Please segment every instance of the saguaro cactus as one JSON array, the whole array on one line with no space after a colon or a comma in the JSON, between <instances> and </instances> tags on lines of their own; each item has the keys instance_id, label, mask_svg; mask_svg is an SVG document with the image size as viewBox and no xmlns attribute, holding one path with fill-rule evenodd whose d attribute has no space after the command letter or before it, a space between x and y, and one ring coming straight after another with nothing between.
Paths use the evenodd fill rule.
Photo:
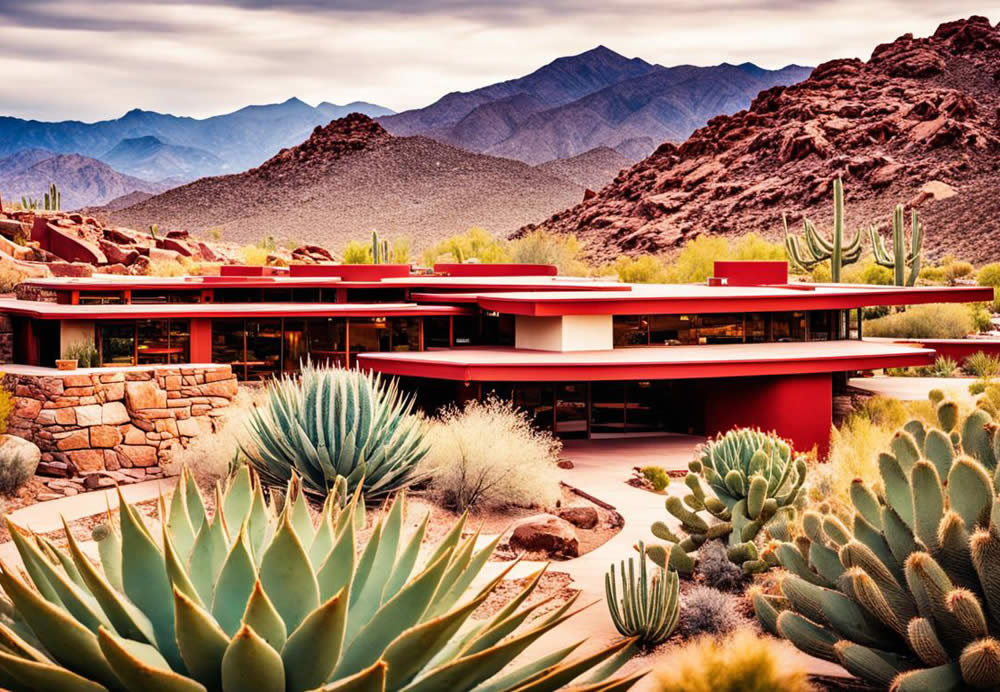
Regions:
<instances>
[{"instance_id":1,"label":"saguaro cactus","mask_svg":"<svg viewBox=\"0 0 1000 692\"><path fill-rule=\"evenodd\" d=\"M44 207L45 211L59 211L61 207L61 194L56 185L51 183L49 189L44 195Z\"/></svg>"},{"instance_id":2,"label":"saguaro cactus","mask_svg":"<svg viewBox=\"0 0 1000 692\"><path fill-rule=\"evenodd\" d=\"M903 205L895 206L892 222L893 248L891 255L887 250L884 239L874 227L868 228L876 264L894 270L895 286L913 286L919 274L923 235L923 230L916 210L911 210L911 223L910 248L907 252L904 230ZM906 268L909 268L909 274L905 275Z\"/></svg>"},{"instance_id":3,"label":"saguaro cactus","mask_svg":"<svg viewBox=\"0 0 1000 692\"><path fill-rule=\"evenodd\" d=\"M786 216L782 217L784 229L786 253L791 263L806 272L819 264L830 259L832 282L840 283L842 267L857 262L862 254L862 234L859 229L853 240L845 245L844 240L844 197L842 180L838 177L834 182L834 218L832 240L828 240L820 235L812 221L807 218L803 219L803 235L801 239L790 234Z\"/></svg>"}]
</instances>

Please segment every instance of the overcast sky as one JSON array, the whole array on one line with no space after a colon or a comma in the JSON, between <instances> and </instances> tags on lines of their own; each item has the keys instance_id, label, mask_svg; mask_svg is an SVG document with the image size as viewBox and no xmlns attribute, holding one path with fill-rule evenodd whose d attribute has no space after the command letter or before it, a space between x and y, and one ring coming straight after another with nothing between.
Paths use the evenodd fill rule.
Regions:
<instances>
[{"instance_id":1,"label":"overcast sky","mask_svg":"<svg viewBox=\"0 0 1000 692\"><path fill-rule=\"evenodd\" d=\"M978 13L1000 20L1000 6L956 0L633 0L343 0L0 0L0 114L49 120L116 118L133 107L200 117L231 111L246 104L280 102L294 95L310 103L365 100L399 110L426 105L447 92L470 89L524 74L559 56L579 53L601 44L627 56L667 65L752 61L769 69L791 63L814 65L832 57L868 57L874 46L907 32L927 36L942 21Z\"/></svg>"}]
</instances>

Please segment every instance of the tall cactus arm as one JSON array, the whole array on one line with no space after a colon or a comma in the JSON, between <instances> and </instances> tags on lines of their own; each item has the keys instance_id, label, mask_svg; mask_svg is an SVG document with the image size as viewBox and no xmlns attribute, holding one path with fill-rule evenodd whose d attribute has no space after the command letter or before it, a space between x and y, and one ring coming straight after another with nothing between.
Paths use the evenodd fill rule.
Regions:
<instances>
[{"instance_id":1,"label":"tall cactus arm","mask_svg":"<svg viewBox=\"0 0 1000 692\"><path fill-rule=\"evenodd\" d=\"M843 249L843 264L851 264L857 262L861 257L863 249L863 233L860 228L855 235L853 240Z\"/></svg>"},{"instance_id":2,"label":"tall cactus arm","mask_svg":"<svg viewBox=\"0 0 1000 692\"><path fill-rule=\"evenodd\" d=\"M807 219L803 219L803 233L806 241L813 255L822 259L826 259L831 258L834 250L833 244L829 242L819 234L814 223Z\"/></svg>"},{"instance_id":3,"label":"tall cactus arm","mask_svg":"<svg viewBox=\"0 0 1000 692\"><path fill-rule=\"evenodd\" d=\"M923 235L922 225L920 224L917 211L915 209L911 211L911 249L907 261L910 270L907 279L906 286L914 286L920 272Z\"/></svg>"},{"instance_id":4,"label":"tall cactus arm","mask_svg":"<svg viewBox=\"0 0 1000 692\"><path fill-rule=\"evenodd\" d=\"M906 261L905 252L905 241L903 223L903 206L899 204L895 206L892 225L893 227L893 250L894 262L893 267L895 274L895 284L901 287L904 283L904 274Z\"/></svg>"},{"instance_id":5,"label":"tall cactus arm","mask_svg":"<svg viewBox=\"0 0 1000 692\"><path fill-rule=\"evenodd\" d=\"M808 250L803 248L799 241L800 239L790 234L788 228L786 216L782 217L785 232L784 241L787 257L793 266L804 272L808 272L820 262L821 260L808 253Z\"/></svg>"},{"instance_id":6,"label":"tall cactus arm","mask_svg":"<svg viewBox=\"0 0 1000 692\"><path fill-rule=\"evenodd\" d=\"M886 267L891 269L893 265L893 260L886 247L884 238L878 232L877 226L873 225L867 229L872 248L874 260L880 266Z\"/></svg>"}]
</instances>

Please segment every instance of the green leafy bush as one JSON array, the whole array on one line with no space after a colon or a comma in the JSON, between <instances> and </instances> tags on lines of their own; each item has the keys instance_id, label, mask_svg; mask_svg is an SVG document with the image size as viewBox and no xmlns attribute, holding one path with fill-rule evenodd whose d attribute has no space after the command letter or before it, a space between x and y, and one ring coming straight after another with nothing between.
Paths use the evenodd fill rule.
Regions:
<instances>
[{"instance_id":1,"label":"green leafy bush","mask_svg":"<svg viewBox=\"0 0 1000 692\"><path fill-rule=\"evenodd\" d=\"M511 262L527 264L547 264L556 266L561 275L572 276L588 276L592 270L582 258L583 247L574 235L556 234L542 229L538 229L509 243L509 257Z\"/></svg>"},{"instance_id":2,"label":"green leafy bush","mask_svg":"<svg viewBox=\"0 0 1000 692\"><path fill-rule=\"evenodd\" d=\"M635 258L620 256L610 268L622 283L664 283L668 281L668 275L666 266L660 258L652 255L642 255Z\"/></svg>"},{"instance_id":3,"label":"green leafy bush","mask_svg":"<svg viewBox=\"0 0 1000 692\"><path fill-rule=\"evenodd\" d=\"M791 656L784 649L787 645L770 638L762 637L755 630L744 628L723 637L704 636L677 647L657 661L656 674L659 692L819 692L810 682L808 671L801 657Z\"/></svg>"},{"instance_id":4,"label":"green leafy bush","mask_svg":"<svg viewBox=\"0 0 1000 692\"><path fill-rule=\"evenodd\" d=\"M969 306L974 332L986 332L993 330L992 314L985 303L974 303Z\"/></svg>"},{"instance_id":5,"label":"green leafy bush","mask_svg":"<svg viewBox=\"0 0 1000 692\"><path fill-rule=\"evenodd\" d=\"M73 360L77 360L78 366L82 368L91 368L100 366L99 354L93 342L89 341L79 341L67 347L64 354L64 359Z\"/></svg>"},{"instance_id":6,"label":"green leafy bush","mask_svg":"<svg viewBox=\"0 0 1000 692\"><path fill-rule=\"evenodd\" d=\"M660 466L647 466L640 469L640 472L645 480L649 482L653 489L657 491L662 491L670 484L670 478L668 472Z\"/></svg>"},{"instance_id":7,"label":"green leafy bush","mask_svg":"<svg viewBox=\"0 0 1000 692\"><path fill-rule=\"evenodd\" d=\"M651 579L647 572L647 562L642 542L638 546L639 569L637 575L632 557L625 561L619 564L621 586L619 590L614 564L605 576L606 600L613 622L617 630L626 637L636 637L638 645L643 648L652 648L666 640L677 626L679 613L679 580L676 572L657 568Z\"/></svg>"},{"instance_id":8,"label":"green leafy bush","mask_svg":"<svg viewBox=\"0 0 1000 692\"><path fill-rule=\"evenodd\" d=\"M964 361L963 368L969 375L979 378L992 378L1000 375L1000 357L987 354L982 351L978 351L970 356Z\"/></svg>"},{"instance_id":9,"label":"green leafy bush","mask_svg":"<svg viewBox=\"0 0 1000 692\"><path fill-rule=\"evenodd\" d=\"M343 264L373 264L372 248L371 244L352 240L347 243L341 254Z\"/></svg>"},{"instance_id":10,"label":"green leafy bush","mask_svg":"<svg viewBox=\"0 0 1000 692\"><path fill-rule=\"evenodd\" d=\"M836 662L871 684L900 691L1000 689L1000 626L993 615L1000 601L1000 500L997 496L997 461L1000 443L992 417L980 409L963 418L955 402L944 400L937 405L935 426L915 419L907 423L878 458L881 484L875 489L858 478L851 486L851 514L846 522L834 515L806 511L802 523L803 537L795 543L783 542L774 551L788 575L781 583L781 595L753 594L753 606L764 629L783 637L808 654Z\"/></svg>"},{"instance_id":11,"label":"green leafy bush","mask_svg":"<svg viewBox=\"0 0 1000 692\"><path fill-rule=\"evenodd\" d=\"M496 238L483 228L473 227L463 233L452 236L438 243L426 251L423 256L423 263L429 266L439 262L458 262L477 261L483 263L504 263L510 261L510 255L505 242Z\"/></svg>"},{"instance_id":12,"label":"green leafy bush","mask_svg":"<svg viewBox=\"0 0 1000 692\"><path fill-rule=\"evenodd\" d=\"M501 399L490 397L483 401L471 400L461 408L453 406L444 409L430 425L427 436L427 454L419 468L420 474L428 479L431 491L446 505L460 512L510 506L554 508L561 497L557 463L562 444L549 432L536 429L524 411Z\"/></svg>"},{"instance_id":13,"label":"green leafy bush","mask_svg":"<svg viewBox=\"0 0 1000 692\"><path fill-rule=\"evenodd\" d=\"M376 374L306 363L299 378L288 376L268 381L266 404L251 409L247 422L247 437L242 451L267 485L283 487L295 473L302 474L305 492L323 498L339 475L345 477L352 492L363 479L365 495L370 498L383 497L412 483L418 478L417 466L427 453L425 424L413 413L414 399L401 393L395 380L386 383Z\"/></svg>"},{"instance_id":14,"label":"green leafy bush","mask_svg":"<svg viewBox=\"0 0 1000 692\"><path fill-rule=\"evenodd\" d=\"M874 337L913 338L965 338L973 329L972 319L967 306L960 304L929 304L909 307L905 311L890 314L884 317L865 321L863 327L864 335Z\"/></svg>"},{"instance_id":15,"label":"green leafy bush","mask_svg":"<svg viewBox=\"0 0 1000 692\"><path fill-rule=\"evenodd\" d=\"M0 585L7 596L0 673L5 689L80 690L265 692L471 689L485 683L490 689L510 690L530 681L568 680L585 673L603 681L622 663L634 644L626 639L601 649L592 657L566 661L574 647L508 667L528 645L570 617L575 598L529 621L544 600L520 608L537 586L544 570L535 573L510 603L482 621L470 615L499 587L505 572L470 590L498 541L476 551L477 532L465 536L463 517L431 548L425 564L417 568L418 551L427 531L427 520L404 539L404 502L398 497L377 522L365 546L356 539L357 493L341 511L330 495L315 526L296 478L289 485L280 514L266 503L261 485L245 465L217 497L216 514L210 518L196 485L185 473L167 508L161 498L162 526L153 529L136 508L122 501L118 527L103 525L94 530L101 565L96 567L67 526L68 551L44 537L23 535L11 524L7 525L28 572L5 569L0 574Z\"/></svg>"}]
</instances>

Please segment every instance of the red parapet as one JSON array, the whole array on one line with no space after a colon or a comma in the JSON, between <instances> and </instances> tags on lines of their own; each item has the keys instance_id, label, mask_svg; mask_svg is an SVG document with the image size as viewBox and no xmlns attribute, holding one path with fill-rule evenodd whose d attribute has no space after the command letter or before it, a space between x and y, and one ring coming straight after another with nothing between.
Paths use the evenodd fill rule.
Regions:
<instances>
[{"instance_id":1,"label":"red parapet","mask_svg":"<svg viewBox=\"0 0 1000 692\"><path fill-rule=\"evenodd\" d=\"M787 261L781 260L744 260L740 261L716 260L714 264L714 280L725 279L719 284L731 286L781 285L788 283L788 268Z\"/></svg>"},{"instance_id":2,"label":"red parapet","mask_svg":"<svg viewBox=\"0 0 1000 692\"><path fill-rule=\"evenodd\" d=\"M410 266L405 264L302 264L289 267L291 277L336 277L346 282L378 281L389 278L405 278L410 276Z\"/></svg>"},{"instance_id":3,"label":"red parapet","mask_svg":"<svg viewBox=\"0 0 1000 692\"><path fill-rule=\"evenodd\" d=\"M435 263L433 269L435 274L444 274L452 276L479 277L502 276L558 276L558 269L555 265L537 264L500 263L495 264L477 263Z\"/></svg>"},{"instance_id":4,"label":"red parapet","mask_svg":"<svg viewBox=\"0 0 1000 692\"><path fill-rule=\"evenodd\" d=\"M220 267L220 277L255 277L278 276L288 275L289 271L284 267L249 265L224 265Z\"/></svg>"}]
</instances>

